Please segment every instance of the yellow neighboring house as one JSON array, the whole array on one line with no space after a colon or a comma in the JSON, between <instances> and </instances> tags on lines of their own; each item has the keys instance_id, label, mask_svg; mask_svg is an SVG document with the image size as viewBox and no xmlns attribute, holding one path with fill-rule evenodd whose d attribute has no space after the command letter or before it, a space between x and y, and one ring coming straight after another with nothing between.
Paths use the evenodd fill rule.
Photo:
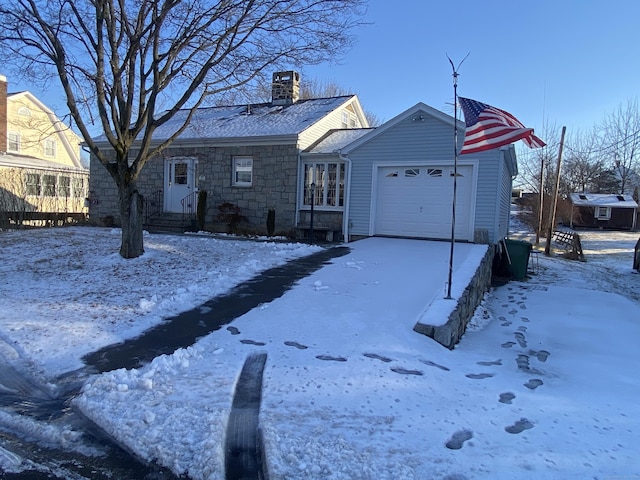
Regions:
<instances>
[{"instance_id":1,"label":"yellow neighboring house","mask_svg":"<svg viewBox=\"0 0 640 480\"><path fill-rule=\"evenodd\" d=\"M25 223L57 223L84 218L88 210L85 201L87 197L89 170L81 165L80 154L81 139L46 106L28 91L8 93L6 76L0 75L0 226Z\"/></svg>"}]
</instances>

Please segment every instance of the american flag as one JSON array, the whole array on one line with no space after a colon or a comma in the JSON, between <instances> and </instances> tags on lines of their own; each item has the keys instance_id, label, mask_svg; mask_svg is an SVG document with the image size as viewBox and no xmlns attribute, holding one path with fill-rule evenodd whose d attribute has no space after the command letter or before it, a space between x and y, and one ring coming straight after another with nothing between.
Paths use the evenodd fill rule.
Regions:
<instances>
[{"instance_id":1,"label":"american flag","mask_svg":"<svg viewBox=\"0 0 640 480\"><path fill-rule=\"evenodd\" d=\"M534 135L532 128L527 128L508 112L468 98L457 97L464 114L466 126L464 141L460 154L473 153L500 147L522 139L530 148L544 147L546 143Z\"/></svg>"}]
</instances>

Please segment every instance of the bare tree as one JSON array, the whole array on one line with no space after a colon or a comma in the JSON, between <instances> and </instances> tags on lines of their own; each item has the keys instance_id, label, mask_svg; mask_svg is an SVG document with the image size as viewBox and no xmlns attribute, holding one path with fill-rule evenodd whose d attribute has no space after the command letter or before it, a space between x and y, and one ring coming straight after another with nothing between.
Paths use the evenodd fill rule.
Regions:
<instances>
[{"instance_id":1,"label":"bare tree","mask_svg":"<svg viewBox=\"0 0 640 480\"><path fill-rule=\"evenodd\" d=\"M71 115L93 157L105 167L118 187L122 230L121 256L132 259L144 253L142 233L142 200L136 184L139 174L147 161L167 148L188 125L196 109L219 94L247 85L276 68L294 65L317 64L338 57L352 45L354 28L360 24L366 0L18 0L0 5L0 61L34 80L45 84L54 79L61 83ZM183 120L170 136L154 142L155 130L175 118ZM94 120L98 122L109 149L92 138L91 125ZM176 117L185 108L188 114Z\"/></svg>"},{"instance_id":2,"label":"bare tree","mask_svg":"<svg viewBox=\"0 0 640 480\"><path fill-rule=\"evenodd\" d=\"M629 184L629 180L636 175L640 167L640 111L638 98L628 100L626 104L621 104L618 109L606 116L601 125L601 136L604 154L608 156L615 169L620 180L620 193L624 193L628 190L633 191L634 186Z\"/></svg>"},{"instance_id":3,"label":"bare tree","mask_svg":"<svg viewBox=\"0 0 640 480\"><path fill-rule=\"evenodd\" d=\"M591 131L585 132L579 131L567 140L566 145L564 166L561 179L561 195L566 196L570 193L614 193L618 191L620 183L617 179L611 165L607 162L602 154L600 137L596 128Z\"/></svg>"}]
</instances>

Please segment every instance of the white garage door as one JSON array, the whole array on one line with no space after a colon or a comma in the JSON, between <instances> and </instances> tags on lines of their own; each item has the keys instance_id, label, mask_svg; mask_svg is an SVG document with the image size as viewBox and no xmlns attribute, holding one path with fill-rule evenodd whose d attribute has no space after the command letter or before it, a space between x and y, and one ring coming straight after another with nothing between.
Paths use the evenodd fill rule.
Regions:
<instances>
[{"instance_id":1,"label":"white garage door","mask_svg":"<svg viewBox=\"0 0 640 480\"><path fill-rule=\"evenodd\" d=\"M447 239L451 237L452 200L453 194L453 166L408 166L406 167L380 167L378 171L378 183L374 233L378 235L388 235L412 237ZM455 233L456 239L472 241L471 216L473 167L468 165L458 166L456 205L456 226Z\"/></svg>"}]
</instances>

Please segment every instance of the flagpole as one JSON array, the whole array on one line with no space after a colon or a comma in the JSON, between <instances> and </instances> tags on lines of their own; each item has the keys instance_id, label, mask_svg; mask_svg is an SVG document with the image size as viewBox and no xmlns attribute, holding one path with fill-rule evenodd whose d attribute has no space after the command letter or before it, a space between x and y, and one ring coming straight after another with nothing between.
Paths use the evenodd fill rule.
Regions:
<instances>
[{"instance_id":1,"label":"flagpole","mask_svg":"<svg viewBox=\"0 0 640 480\"><path fill-rule=\"evenodd\" d=\"M454 96L454 171L453 190L451 236L450 244L449 265L447 288L447 294L446 299L452 299L451 291L452 287L453 259L454 254L455 234L456 206L457 182L458 139L457 108L458 101L457 98L457 82L458 72L451 58L447 56L451 65L452 69ZM458 69L467 57L468 55L462 60L458 66Z\"/></svg>"}]
</instances>

